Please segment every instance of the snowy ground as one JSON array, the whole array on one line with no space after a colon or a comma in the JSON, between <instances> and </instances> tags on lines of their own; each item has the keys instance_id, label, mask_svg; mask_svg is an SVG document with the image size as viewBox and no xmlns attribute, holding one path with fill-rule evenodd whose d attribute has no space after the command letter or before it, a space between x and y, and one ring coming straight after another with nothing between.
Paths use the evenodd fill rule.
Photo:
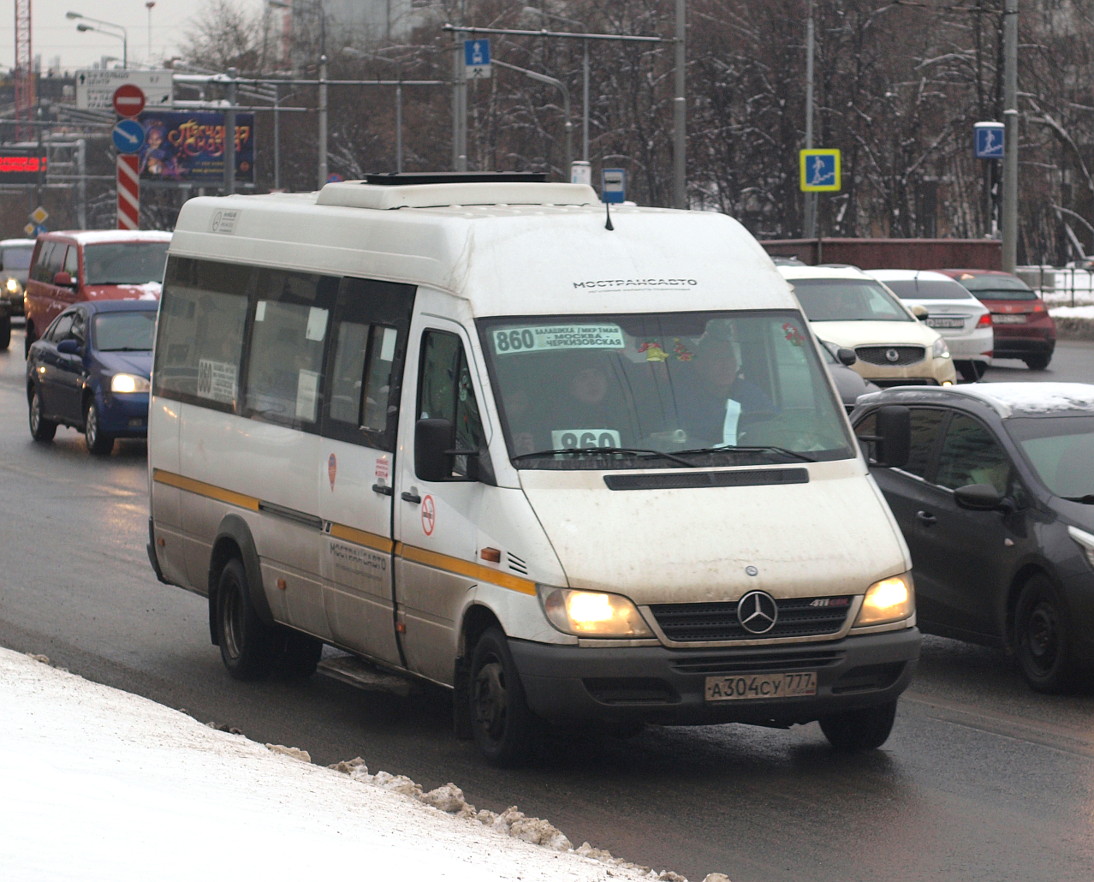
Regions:
<instances>
[{"instance_id":1,"label":"snowy ground","mask_svg":"<svg viewBox=\"0 0 1094 882\"><path fill-rule=\"evenodd\" d=\"M313 765L302 750L255 743L243 737L204 726L185 714L51 667L47 660L0 649L0 879L21 882L189 882L205 878L252 880L349 879L469 882L623 882L657 879L686 882L681 876L628 864L586 844L574 849L563 834L544 820L524 817L515 807L499 814L470 807L454 784L426 793L408 779L381 772L371 775L360 759L329 768ZM722 874L711 874L705 882L729 882Z\"/></svg>"}]
</instances>

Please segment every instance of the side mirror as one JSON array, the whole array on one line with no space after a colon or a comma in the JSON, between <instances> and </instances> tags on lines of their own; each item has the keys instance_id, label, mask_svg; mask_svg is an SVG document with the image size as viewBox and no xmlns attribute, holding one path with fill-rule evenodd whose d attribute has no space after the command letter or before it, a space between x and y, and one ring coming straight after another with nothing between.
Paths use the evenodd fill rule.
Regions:
<instances>
[{"instance_id":1,"label":"side mirror","mask_svg":"<svg viewBox=\"0 0 1094 882\"><path fill-rule=\"evenodd\" d=\"M66 271L58 271L53 277L52 282L55 286L68 287L75 287L75 281L72 275Z\"/></svg>"},{"instance_id":2,"label":"side mirror","mask_svg":"<svg viewBox=\"0 0 1094 882\"><path fill-rule=\"evenodd\" d=\"M62 354L76 355L80 353L80 344L75 338L67 338L60 341L57 345L57 351Z\"/></svg>"},{"instance_id":3,"label":"side mirror","mask_svg":"<svg viewBox=\"0 0 1094 882\"><path fill-rule=\"evenodd\" d=\"M907 464L910 453L910 412L908 408L900 405L885 405L876 412L875 436L860 436L861 439L873 443L873 459L878 466L899 468Z\"/></svg>"},{"instance_id":4,"label":"side mirror","mask_svg":"<svg viewBox=\"0 0 1094 882\"><path fill-rule=\"evenodd\" d=\"M1010 510L1005 497L1001 494L990 484L971 484L954 489L954 495L955 501L960 508L977 511Z\"/></svg>"},{"instance_id":5,"label":"side mirror","mask_svg":"<svg viewBox=\"0 0 1094 882\"><path fill-rule=\"evenodd\" d=\"M835 354L838 361L845 366L849 367L857 362L857 356L854 350L846 347L839 347Z\"/></svg>"},{"instance_id":6,"label":"side mirror","mask_svg":"<svg viewBox=\"0 0 1094 882\"><path fill-rule=\"evenodd\" d=\"M909 307L911 311L919 321L925 321L929 315L928 309L922 305L916 304Z\"/></svg>"},{"instance_id":7,"label":"side mirror","mask_svg":"<svg viewBox=\"0 0 1094 882\"><path fill-rule=\"evenodd\" d=\"M451 459L447 452L451 446L454 433L451 421L439 418L419 419L415 427L415 435L414 450L416 475L423 480L433 482L443 481L451 476Z\"/></svg>"}]
</instances>

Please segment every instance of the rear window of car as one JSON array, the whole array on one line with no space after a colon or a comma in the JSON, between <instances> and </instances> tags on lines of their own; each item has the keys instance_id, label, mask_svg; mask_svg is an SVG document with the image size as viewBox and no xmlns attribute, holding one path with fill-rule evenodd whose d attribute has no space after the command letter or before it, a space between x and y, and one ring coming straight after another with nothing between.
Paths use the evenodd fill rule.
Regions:
<instances>
[{"instance_id":1,"label":"rear window of car","mask_svg":"<svg viewBox=\"0 0 1094 882\"><path fill-rule=\"evenodd\" d=\"M3 249L2 259L4 270L25 270L29 268L31 258L33 251L33 245L29 246L11 246Z\"/></svg>"},{"instance_id":2,"label":"rear window of car","mask_svg":"<svg viewBox=\"0 0 1094 882\"><path fill-rule=\"evenodd\" d=\"M959 283L939 280L883 280L886 285L902 299L925 299L938 300L945 299L956 300L973 299L973 294Z\"/></svg>"},{"instance_id":3,"label":"rear window of car","mask_svg":"<svg viewBox=\"0 0 1094 882\"><path fill-rule=\"evenodd\" d=\"M1018 301L1039 299L1036 293L1026 285L1020 279L1003 276L979 276L967 275L956 280L981 300L1013 300Z\"/></svg>"}]
</instances>

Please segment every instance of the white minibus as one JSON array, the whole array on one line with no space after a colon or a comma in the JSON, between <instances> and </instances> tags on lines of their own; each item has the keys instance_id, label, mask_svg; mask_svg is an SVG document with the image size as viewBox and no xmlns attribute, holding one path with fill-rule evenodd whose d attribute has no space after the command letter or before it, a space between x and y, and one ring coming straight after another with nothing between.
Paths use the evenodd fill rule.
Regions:
<instances>
[{"instance_id":1,"label":"white minibus","mask_svg":"<svg viewBox=\"0 0 1094 882\"><path fill-rule=\"evenodd\" d=\"M783 728L815 721L837 749L870 750L885 742L920 652L907 547L868 470L795 296L757 242L733 219L714 213L603 204L589 186L487 174L378 176L327 185L318 193L194 198L183 205L170 246L158 323L149 428L150 558L159 579L207 597L212 641L236 679L313 673L318 663L349 678L381 674L435 684L451 693L457 730L497 766L526 762L543 732L573 724L614 727L742 722ZM883 414L875 442L877 460L899 463L907 448L907 413L896 407Z\"/></svg>"}]
</instances>

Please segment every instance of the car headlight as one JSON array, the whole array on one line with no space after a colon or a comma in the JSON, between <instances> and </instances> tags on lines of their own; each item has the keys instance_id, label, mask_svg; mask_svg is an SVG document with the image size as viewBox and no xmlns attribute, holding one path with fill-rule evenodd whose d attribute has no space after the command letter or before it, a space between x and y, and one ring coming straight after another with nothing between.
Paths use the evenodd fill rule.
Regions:
<instances>
[{"instance_id":1,"label":"car headlight","mask_svg":"<svg viewBox=\"0 0 1094 882\"><path fill-rule=\"evenodd\" d=\"M623 596L601 592L556 588L548 586L538 586L538 594L546 616L553 626L564 633L587 637L653 637L652 633L642 618L633 602Z\"/></svg>"},{"instance_id":2,"label":"car headlight","mask_svg":"<svg viewBox=\"0 0 1094 882\"><path fill-rule=\"evenodd\" d=\"M112 393L120 393L118 394L148 392L150 389L150 384L148 378L136 375L125 373L117 373L111 379L110 388Z\"/></svg>"},{"instance_id":3,"label":"car headlight","mask_svg":"<svg viewBox=\"0 0 1094 882\"><path fill-rule=\"evenodd\" d=\"M859 612L854 626L874 625L897 621L910 617L915 611L913 582L909 572L877 581L867 590L862 607Z\"/></svg>"},{"instance_id":4,"label":"car headlight","mask_svg":"<svg viewBox=\"0 0 1094 882\"><path fill-rule=\"evenodd\" d=\"M1094 536L1073 526L1068 526L1068 535L1079 545L1085 556L1089 564L1094 568Z\"/></svg>"},{"instance_id":5,"label":"car headlight","mask_svg":"<svg viewBox=\"0 0 1094 882\"><path fill-rule=\"evenodd\" d=\"M22 287L18 279L9 276L4 283L4 288L9 295L17 296L22 294Z\"/></svg>"},{"instance_id":6,"label":"car headlight","mask_svg":"<svg viewBox=\"0 0 1094 882\"><path fill-rule=\"evenodd\" d=\"M950 358L950 353L947 345L944 339L940 338L932 344L932 356L936 358Z\"/></svg>"}]
</instances>

